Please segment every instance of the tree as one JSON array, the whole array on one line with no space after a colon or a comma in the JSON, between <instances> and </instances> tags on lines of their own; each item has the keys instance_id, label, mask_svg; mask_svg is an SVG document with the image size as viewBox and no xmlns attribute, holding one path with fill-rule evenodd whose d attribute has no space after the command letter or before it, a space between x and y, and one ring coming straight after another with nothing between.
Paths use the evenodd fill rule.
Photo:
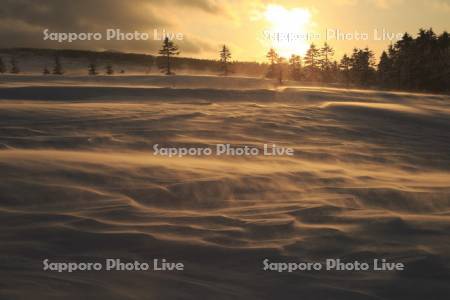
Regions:
<instances>
[{"instance_id":1,"label":"tree","mask_svg":"<svg viewBox=\"0 0 450 300\"><path fill-rule=\"evenodd\" d=\"M331 75L333 75L331 71L332 64L330 61L332 57L334 54L334 49L329 45L325 42L323 47L321 48L319 53L320 57L319 60L320 68L322 72L322 77L323 81L328 82L330 82L333 76Z\"/></svg>"},{"instance_id":2,"label":"tree","mask_svg":"<svg viewBox=\"0 0 450 300\"><path fill-rule=\"evenodd\" d=\"M450 90L450 35L445 31L438 37L437 44L437 49L438 55L437 60L440 66L435 70L437 74L437 80L438 90L445 90L445 87L447 87L447 91Z\"/></svg>"},{"instance_id":3,"label":"tree","mask_svg":"<svg viewBox=\"0 0 450 300\"><path fill-rule=\"evenodd\" d=\"M318 69L320 51L316 47L314 44L311 44L304 58L305 68L307 75L308 80L312 81L316 81L318 78L318 73L319 67Z\"/></svg>"},{"instance_id":4,"label":"tree","mask_svg":"<svg viewBox=\"0 0 450 300\"><path fill-rule=\"evenodd\" d=\"M339 66L340 71L343 76L344 81L347 87L349 86L350 80L350 70L352 62L350 58L345 53L341 60Z\"/></svg>"},{"instance_id":5,"label":"tree","mask_svg":"<svg viewBox=\"0 0 450 300\"><path fill-rule=\"evenodd\" d=\"M277 72L278 84L281 85L283 84L283 65L285 61L286 60L282 57L278 57L277 60Z\"/></svg>"},{"instance_id":6,"label":"tree","mask_svg":"<svg viewBox=\"0 0 450 300\"><path fill-rule=\"evenodd\" d=\"M0 74L2 74L6 72L6 69L2 58L0 56Z\"/></svg>"},{"instance_id":7,"label":"tree","mask_svg":"<svg viewBox=\"0 0 450 300\"><path fill-rule=\"evenodd\" d=\"M166 59L165 66L163 66L166 75L170 75L174 74L171 71L170 56L177 55L180 53L178 47L167 37L166 37L163 42L162 48L159 50L159 54L162 55L167 58Z\"/></svg>"},{"instance_id":8,"label":"tree","mask_svg":"<svg viewBox=\"0 0 450 300\"><path fill-rule=\"evenodd\" d=\"M113 75L114 73L114 71L111 65L109 64L108 64L105 69L106 69L106 74L109 75Z\"/></svg>"},{"instance_id":9,"label":"tree","mask_svg":"<svg viewBox=\"0 0 450 300\"><path fill-rule=\"evenodd\" d=\"M305 66L315 68L319 67L318 66L319 60L318 60L320 52L319 51L314 44L311 44L309 49L308 49L306 54L304 58Z\"/></svg>"},{"instance_id":10,"label":"tree","mask_svg":"<svg viewBox=\"0 0 450 300\"><path fill-rule=\"evenodd\" d=\"M97 72L96 65L94 62L91 62L88 66L88 74L94 76L98 74Z\"/></svg>"},{"instance_id":11,"label":"tree","mask_svg":"<svg viewBox=\"0 0 450 300\"><path fill-rule=\"evenodd\" d=\"M62 75L63 73L63 72L59 57L58 55L55 55L54 60L54 65L53 72L51 72L55 75Z\"/></svg>"},{"instance_id":12,"label":"tree","mask_svg":"<svg viewBox=\"0 0 450 300\"><path fill-rule=\"evenodd\" d=\"M431 28L427 30L420 29L416 38L414 38L406 32L401 39L389 47L387 52L382 53L378 66L377 75L379 84L384 87L414 90L447 91L450 89L450 38L448 33L444 31L441 35L437 36Z\"/></svg>"},{"instance_id":13,"label":"tree","mask_svg":"<svg viewBox=\"0 0 450 300\"><path fill-rule=\"evenodd\" d=\"M10 73L15 74L16 74L20 73L20 69L19 69L17 61L15 57L13 55L10 60L11 70L10 68Z\"/></svg>"},{"instance_id":14,"label":"tree","mask_svg":"<svg viewBox=\"0 0 450 300\"><path fill-rule=\"evenodd\" d=\"M339 65L337 61L333 61L331 62L325 79L330 82L335 82L339 80L340 70Z\"/></svg>"},{"instance_id":15,"label":"tree","mask_svg":"<svg viewBox=\"0 0 450 300\"><path fill-rule=\"evenodd\" d=\"M289 60L289 69L291 78L296 81L300 81L302 76L301 71L302 66L301 63L301 57L298 55L292 54Z\"/></svg>"},{"instance_id":16,"label":"tree","mask_svg":"<svg viewBox=\"0 0 450 300\"><path fill-rule=\"evenodd\" d=\"M378 65L377 76L379 84L380 84L384 86L390 86L391 84L392 63L392 61L386 51L383 51Z\"/></svg>"},{"instance_id":17,"label":"tree","mask_svg":"<svg viewBox=\"0 0 450 300\"><path fill-rule=\"evenodd\" d=\"M373 80L375 76L374 61L374 55L372 51L367 48L363 49L359 49L355 48L352 55L351 59L351 63L350 76L353 82L359 85L366 86L370 84Z\"/></svg>"},{"instance_id":18,"label":"tree","mask_svg":"<svg viewBox=\"0 0 450 300\"><path fill-rule=\"evenodd\" d=\"M220 58L221 68L223 72L223 73L226 77L228 74L228 62L230 58L231 60L231 53L229 49L226 45L223 45L223 46L220 52Z\"/></svg>"},{"instance_id":19,"label":"tree","mask_svg":"<svg viewBox=\"0 0 450 300\"><path fill-rule=\"evenodd\" d=\"M323 47L320 50L320 57L319 61L322 71L327 71L331 66L330 60L334 54L334 49L329 45L325 42Z\"/></svg>"},{"instance_id":20,"label":"tree","mask_svg":"<svg viewBox=\"0 0 450 300\"><path fill-rule=\"evenodd\" d=\"M266 57L269 61L270 65L269 69L266 75L267 78L274 78L275 76L276 71L275 68L276 63L279 57L279 56L273 48L271 48L266 55Z\"/></svg>"},{"instance_id":21,"label":"tree","mask_svg":"<svg viewBox=\"0 0 450 300\"><path fill-rule=\"evenodd\" d=\"M51 73L50 72L46 66L45 66L42 73L43 75L47 75Z\"/></svg>"},{"instance_id":22,"label":"tree","mask_svg":"<svg viewBox=\"0 0 450 300\"><path fill-rule=\"evenodd\" d=\"M412 82L414 81L422 76L421 74L417 74L417 79L413 74L413 69L416 64L420 65L427 62L422 58L420 54L418 56L414 48L414 40L410 34L405 33L402 38L394 45L392 54L393 62L394 75L399 86L406 88L411 88L417 84ZM419 60L416 62L415 60Z\"/></svg>"}]
</instances>

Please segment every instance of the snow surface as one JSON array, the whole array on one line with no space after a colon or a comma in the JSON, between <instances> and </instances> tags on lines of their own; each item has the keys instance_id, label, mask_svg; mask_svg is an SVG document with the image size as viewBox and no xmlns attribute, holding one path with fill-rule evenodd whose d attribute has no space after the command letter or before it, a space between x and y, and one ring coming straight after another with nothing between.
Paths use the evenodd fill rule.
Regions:
<instances>
[{"instance_id":1,"label":"snow surface","mask_svg":"<svg viewBox=\"0 0 450 300\"><path fill-rule=\"evenodd\" d=\"M449 295L450 109L448 96L310 87L275 88L270 81L250 78L225 78L210 76L98 76L5 76L0 76L0 185L1 253L2 295L8 299L176 299L442 299ZM186 271L170 273L159 272L103 272L51 273L42 271L42 259L96 261L109 257L145 261L160 257L185 263ZM306 272L286 273L264 272L262 262L266 257L274 261L322 261L327 258L364 261L380 258L406 263L406 272ZM242 157L220 156L169 158L153 155L152 145L158 144L173 147L212 147L219 143L261 148L264 143L294 148L295 156L264 156Z\"/></svg>"}]
</instances>

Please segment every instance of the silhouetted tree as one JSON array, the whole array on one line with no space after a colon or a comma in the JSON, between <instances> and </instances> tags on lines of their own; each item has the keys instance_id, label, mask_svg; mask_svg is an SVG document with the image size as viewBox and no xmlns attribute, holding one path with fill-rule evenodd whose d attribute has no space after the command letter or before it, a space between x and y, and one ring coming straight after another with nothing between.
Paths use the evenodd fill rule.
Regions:
<instances>
[{"instance_id":1,"label":"silhouetted tree","mask_svg":"<svg viewBox=\"0 0 450 300\"><path fill-rule=\"evenodd\" d=\"M91 62L88 66L88 74L94 76L98 74L97 72L96 65L94 62Z\"/></svg>"},{"instance_id":2,"label":"silhouetted tree","mask_svg":"<svg viewBox=\"0 0 450 300\"><path fill-rule=\"evenodd\" d=\"M400 41L399 41L394 45L392 54L393 62L393 75L396 80L400 86L404 87L409 88L414 85L412 81L414 80L413 75L412 69L415 64L414 60L416 59L413 53L413 46L414 40L411 35L405 33ZM420 62L425 64L425 61Z\"/></svg>"},{"instance_id":3,"label":"silhouetted tree","mask_svg":"<svg viewBox=\"0 0 450 300\"><path fill-rule=\"evenodd\" d=\"M319 62L321 69L325 71L330 68L331 64L330 62L332 57L334 54L334 50L329 44L325 42L323 47L320 50L320 57Z\"/></svg>"},{"instance_id":4,"label":"silhouetted tree","mask_svg":"<svg viewBox=\"0 0 450 300\"><path fill-rule=\"evenodd\" d=\"M329 82L337 82L340 78L340 69L339 65L337 61L331 61L330 64L328 71L328 73L326 79Z\"/></svg>"},{"instance_id":5,"label":"silhouetted tree","mask_svg":"<svg viewBox=\"0 0 450 300\"><path fill-rule=\"evenodd\" d=\"M449 91L450 87L450 41L449 34L445 31L438 37L432 29L426 30L420 29L416 39L407 33L404 34L401 40L390 46L387 52L382 53L377 73L378 77L378 81L381 86L391 88L438 91Z\"/></svg>"},{"instance_id":6,"label":"silhouetted tree","mask_svg":"<svg viewBox=\"0 0 450 300\"><path fill-rule=\"evenodd\" d=\"M334 54L334 49L329 45L325 42L323 47L319 50L319 62L320 68L322 72L322 77L323 81L328 82L331 80L333 73L332 75L331 68L332 66L331 59Z\"/></svg>"},{"instance_id":7,"label":"silhouetted tree","mask_svg":"<svg viewBox=\"0 0 450 300\"><path fill-rule=\"evenodd\" d=\"M4 63L2 58L0 56L0 74L2 74L6 72L5 64Z\"/></svg>"},{"instance_id":8,"label":"silhouetted tree","mask_svg":"<svg viewBox=\"0 0 450 300\"><path fill-rule=\"evenodd\" d=\"M224 75L227 76L228 74L228 66L229 62L228 62L231 58L231 53L229 49L226 45L223 45L223 46L220 52L220 58L221 68Z\"/></svg>"},{"instance_id":9,"label":"silhouetted tree","mask_svg":"<svg viewBox=\"0 0 450 300\"><path fill-rule=\"evenodd\" d=\"M111 65L108 64L105 69L106 69L106 74L109 75L113 75L114 73L114 71Z\"/></svg>"},{"instance_id":10,"label":"silhouetted tree","mask_svg":"<svg viewBox=\"0 0 450 300\"><path fill-rule=\"evenodd\" d=\"M17 60L16 59L13 55L10 60L11 70L10 68L10 73L15 74L21 73L20 72L20 71Z\"/></svg>"},{"instance_id":11,"label":"silhouetted tree","mask_svg":"<svg viewBox=\"0 0 450 300\"><path fill-rule=\"evenodd\" d=\"M58 55L55 55L54 60L54 65L53 72L51 72L55 75L62 75L63 73L63 72L60 60Z\"/></svg>"},{"instance_id":12,"label":"silhouetted tree","mask_svg":"<svg viewBox=\"0 0 450 300\"><path fill-rule=\"evenodd\" d=\"M366 86L373 82L375 76L374 61L374 56L372 51L367 48L363 49L359 49L355 48L352 55L351 60L350 78L351 78L353 82L357 84L362 86Z\"/></svg>"},{"instance_id":13,"label":"silhouetted tree","mask_svg":"<svg viewBox=\"0 0 450 300\"><path fill-rule=\"evenodd\" d=\"M445 90L450 91L450 35L445 31L438 37L437 44L437 59L439 66L435 71L437 74L436 85L438 86L437 90Z\"/></svg>"},{"instance_id":14,"label":"silhouetted tree","mask_svg":"<svg viewBox=\"0 0 450 300\"><path fill-rule=\"evenodd\" d=\"M311 44L304 58L305 68L307 79L311 81L315 81L318 80L318 76L320 51L316 47L314 44Z\"/></svg>"},{"instance_id":15,"label":"silhouetted tree","mask_svg":"<svg viewBox=\"0 0 450 300\"><path fill-rule=\"evenodd\" d=\"M285 62L285 59L282 57L278 57L277 60L277 74L278 84L281 85L283 84L283 66Z\"/></svg>"},{"instance_id":16,"label":"silhouetted tree","mask_svg":"<svg viewBox=\"0 0 450 300\"><path fill-rule=\"evenodd\" d=\"M171 71L170 57L174 55L179 55L179 50L177 46L167 37L166 37L163 42L162 48L159 50L159 54L164 56L165 57L166 57L165 65L162 67L165 69L165 73L166 75L170 75L174 74Z\"/></svg>"},{"instance_id":17,"label":"silhouetted tree","mask_svg":"<svg viewBox=\"0 0 450 300\"><path fill-rule=\"evenodd\" d=\"M296 81L300 81L302 78L301 67L302 69L301 61L301 57L298 55L292 54L289 60L289 69L291 78Z\"/></svg>"},{"instance_id":18,"label":"silhouetted tree","mask_svg":"<svg viewBox=\"0 0 450 300\"><path fill-rule=\"evenodd\" d=\"M349 86L350 82L350 70L352 62L351 63L351 58L346 55L345 53L341 60L339 66L339 68L341 72L343 80L347 87Z\"/></svg>"},{"instance_id":19,"label":"silhouetted tree","mask_svg":"<svg viewBox=\"0 0 450 300\"><path fill-rule=\"evenodd\" d=\"M390 57L388 55L386 51L383 51L378 65L378 80L379 84L380 84L387 87L387 86L391 86L392 68L392 61Z\"/></svg>"},{"instance_id":20,"label":"silhouetted tree","mask_svg":"<svg viewBox=\"0 0 450 300\"><path fill-rule=\"evenodd\" d=\"M279 56L273 48L271 48L266 55L266 57L269 61L270 65L269 64L269 69L266 75L267 78L274 78L276 75L276 64L279 57Z\"/></svg>"}]
</instances>

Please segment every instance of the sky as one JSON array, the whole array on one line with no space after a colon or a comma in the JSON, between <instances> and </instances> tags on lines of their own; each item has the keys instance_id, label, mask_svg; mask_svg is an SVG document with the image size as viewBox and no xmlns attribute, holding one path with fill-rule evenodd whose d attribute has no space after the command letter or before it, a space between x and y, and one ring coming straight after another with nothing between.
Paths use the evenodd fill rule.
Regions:
<instances>
[{"instance_id":1,"label":"sky","mask_svg":"<svg viewBox=\"0 0 450 300\"><path fill-rule=\"evenodd\" d=\"M272 47L283 56L287 57L293 54L303 55L311 42L321 46L326 40L335 50L335 59L339 58L345 53L350 53L354 47L370 47L378 57L390 43L395 43L396 38L405 32L415 35L419 28L432 28L439 33L450 28L450 0L285 0L273 1L255 0L79 0L0 0L0 48L23 47L103 50L156 54L161 44L162 32L168 33L181 50L181 56L203 58L217 58L221 45L226 44L231 50L233 59L243 61L264 61L266 52ZM133 34L131 38L106 35L108 29ZM73 33L77 40L71 41L56 41L64 33ZM97 39L91 36L91 40L78 40L84 36L79 33L100 33L101 37Z\"/></svg>"}]
</instances>

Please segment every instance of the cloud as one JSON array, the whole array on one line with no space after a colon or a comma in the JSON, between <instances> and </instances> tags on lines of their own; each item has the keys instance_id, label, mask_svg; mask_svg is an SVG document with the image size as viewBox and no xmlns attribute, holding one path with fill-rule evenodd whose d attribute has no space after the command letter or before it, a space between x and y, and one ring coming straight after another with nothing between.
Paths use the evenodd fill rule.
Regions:
<instances>
[{"instance_id":1,"label":"cloud","mask_svg":"<svg viewBox=\"0 0 450 300\"><path fill-rule=\"evenodd\" d=\"M9 41L3 45L10 47L33 47L95 49L100 50L109 49L138 52L155 52L160 46L160 41L80 41L69 44L61 44L54 41L43 41L43 30L48 28L50 32L99 32L103 33L109 28L119 28L123 32L132 32L137 31L153 33L153 29L163 29L175 31L182 26L176 14L180 10L190 9L194 13L205 13L213 15L219 14L226 16L228 10L223 1L205 0L116 0L42 0L38 1L32 0L2 0L0 7L0 40ZM194 54L213 50L212 44L191 34L189 38L179 43L183 48L183 53Z\"/></svg>"},{"instance_id":2,"label":"cloud","mask_svg":"<svg viewBox=\"0 0 450 300\"><path fill-rule=\"evenodd\" d=\"M119 27L125 29L130 29L132 28L141 29L151 24L167 26L171 24L168 18L162 18L156 15L149 7L145 6L146 1L140 0L130 0L126 1L118 0L97 0L93 1L83 0L74 1L64 0L42 0L38 2L31 0L4 0L0 8L0 16L4 19L10 19L23 21L33 26L52 28L56 30L73 31L77 31L90 30L103 27L104 28Z\"/></svg>"}]
</instances>

